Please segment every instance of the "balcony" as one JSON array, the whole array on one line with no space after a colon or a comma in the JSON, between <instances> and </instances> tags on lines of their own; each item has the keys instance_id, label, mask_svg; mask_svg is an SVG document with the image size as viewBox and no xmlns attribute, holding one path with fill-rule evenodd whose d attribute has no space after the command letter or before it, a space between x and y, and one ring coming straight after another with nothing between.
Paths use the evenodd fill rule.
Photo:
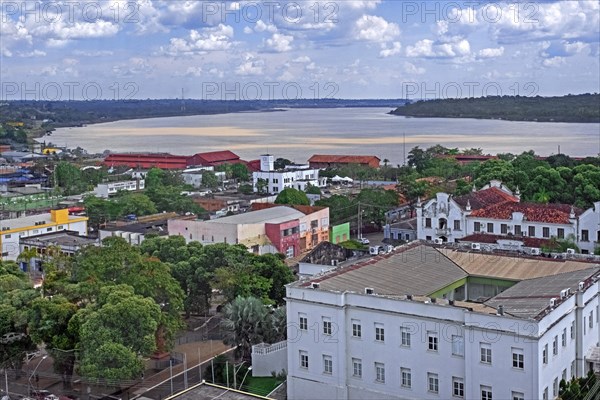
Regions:
<instances>
[{"instance_id":1,"label":"balcony","mask_svg":"<svg viewBox=\"0 0 600 400\"><path fill-rule=\"evenodd\" d=\"M436 235L441 236L446 236L451 234L451 230L448 228L436 228L435 233L436 231Z\"/></svg>"}]
</instances>

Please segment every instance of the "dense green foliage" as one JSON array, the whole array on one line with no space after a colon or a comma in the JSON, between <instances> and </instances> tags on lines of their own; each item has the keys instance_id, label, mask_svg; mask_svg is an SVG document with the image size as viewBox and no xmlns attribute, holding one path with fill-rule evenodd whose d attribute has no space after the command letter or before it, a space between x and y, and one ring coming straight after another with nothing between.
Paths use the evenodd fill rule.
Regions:
<instances>
[{"instance_id":1,"label":"dense green foliage","mask_svg":"<svg viewBox=\"0 0 600 400\"><path fill-rule=\"evenodd\" d=\"M185 243L185 238L178 236L172 236L166 239L157 237L146 239L141 246L141 251L145 254L155 257L169 265L185 294L184 307L187 314L205 312L209 309L213 289L218 289L228 302L239 296L254 296L266 304L282 304L285 293L284 285L294 280L292 271L284 264L281 255L267 254L259 256L249 252L243 245L218 244L203 246L198 242Z\"/></svg>"},{"instance_id":2,"label":"dense green foliage","mask_svg":"<svg viewBox=\"0 0 600 400\"><path fill-rule=\"evenodd\" d=\"M586 377L574 378L570 381L561 380L559 387L559 394L558 398L562 400L583 400L588 395L590 390L597 382L597 377L591 369ZM592 398L596 399L597 395Z\"/></svg>"},{"instance_id":3,"label":"dense green foliage","mask_svg":"<svg viewBox=\"0 0 600 400\"><path fill-rule=\"evenodd\" d=\"M304 192L293 188L286 188L280 192L277 197L275 201L276 204L301 205L310 205L310 201Z\"/></svg>"},{"instance_id":4,"label":"dense green foliage","mask_svg":"<svg viewBox=\"0 0 600 400\"><path fill-rule=\"evenodd\" d=\"M471 118L500 119L518 121L582 122L600 122L600 94L583 94L581 95L570 95L559 97L551 97L493 96L477 98L442 99L423 101L423 100L400 107L390 113L397 115L419 117Z\"/></svg>"}]
</instances>

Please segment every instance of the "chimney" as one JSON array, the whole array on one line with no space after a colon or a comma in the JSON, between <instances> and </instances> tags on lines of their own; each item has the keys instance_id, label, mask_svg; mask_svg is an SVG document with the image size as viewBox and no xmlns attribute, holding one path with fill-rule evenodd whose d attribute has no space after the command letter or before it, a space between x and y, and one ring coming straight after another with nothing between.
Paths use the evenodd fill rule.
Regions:
<instances>
[{"instance_id":1,"label":"chimney","mask_svg":"<svg viewBox=\"0 0 600 400\"><path fill-rule=\"evenodd\" d=\"M465 208L466 211L471 211L471 207L470 200L468 200Z\"/></svg>"}]
</instances>

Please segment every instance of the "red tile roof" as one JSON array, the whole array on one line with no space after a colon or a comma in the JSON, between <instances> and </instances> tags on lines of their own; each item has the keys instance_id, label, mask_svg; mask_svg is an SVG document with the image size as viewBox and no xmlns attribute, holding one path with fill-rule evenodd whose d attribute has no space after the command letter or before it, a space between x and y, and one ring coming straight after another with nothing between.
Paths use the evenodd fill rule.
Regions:
<instances>
[{"instance_id":1,"label":"red tile roof","mask_svg":"<svg viewBox=\"0 0 600 400\"><path fill-rule=\"evenodd\" d=\"M571 206L566 204L549 204L527 203L505 203L491 206L473 211L470 216L474 217L495 219L502 220L511 220L513 212L519 212L523 213L526 220L531 221L547 223L565 224L569 224L569 218L571 210ZM582 210L578 209L574 209L576 215L581 214Z\"/></svg>"},{"instance_id":2,"label":"red tile roof","mask_svg":"<svg viewBox=\"0 0 600 400\"><path fill-rule=\"evenodd\" d=\"M500 205L510 203L515 203L519 201L519 199L511 195L496 187L492 187L487 189L474 192L463 196L455 197L454 201L460 205L464 209L469 202L472 210L477 210L494 205Z\"/></svg>"},{"instance_id":3,"label":"red tile roof","mask_svg":"<svg viewBox=\"0 0 600 400\"><path fill-rule=\"evenodd\" d=\"M232 152L228 150L224 151L218 151L202 153L198 153L193 156L198 157L205 161L209 163L220 162L230 161L235 160L239 160L239 156Z\"/></svg>"},{"instance_id":4,"label":"red tile roof","mask_svg":"<svg viewBox=\"0 0 600 400\"><path fill-rule=\"evenodd\" d=\"M345 155L314 155L307 161L317 163L336 163L359 164L367 164L373 162L379 163L380 159L375 156L367 156Z\"/></svg>"},{"instance_id":5,"label":"red tile roof","mask_svg":"<svg viewBox=\"0 0 600 400\"><path fill-rule=\"evenodd\" d=\"M256 211L270 208L284 206L293 208L298 211L306 215L308 215L324 209L327 207L317 206L293 205L278 204L272 203L252 203L251 208L252 211Z\"/></svg>"},{"instance_id":6,"label":"red tile roof","mask_svg":"<svg viewBox=\"0 0 600 400\"><path fill-rule=\"evenodd\" d=\"M465 242L484 243L495 244L499 240L513 240L523 242L523 245L527 247L533 247L538 248L545 247L549 247L551 243L548 239L527 237L519 236L506 236L496 235L481 233L476 233L457 240L459 242Z\"/></svg>"}]
</instances>

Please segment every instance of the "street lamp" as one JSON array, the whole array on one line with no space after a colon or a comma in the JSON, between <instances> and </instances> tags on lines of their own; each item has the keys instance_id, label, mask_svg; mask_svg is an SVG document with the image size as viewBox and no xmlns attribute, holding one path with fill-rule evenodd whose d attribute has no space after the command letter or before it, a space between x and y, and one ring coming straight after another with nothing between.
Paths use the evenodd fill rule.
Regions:
<instances>
[{"instance_id":1,"label":"street lamp","mask_svg":"<svg viewBox=\"0 0 600 400\"><path fill-rule=\"evenodd\" d=\"M40 360L36 366L32 374L30 374L28 381L28 386L29 396L31 393L31 379L35 374L38 368L41 364L48 356L46 355L44 355Z\"/></svg>"},{"instance_id":2,"label":"street lamp","mask_svg":"<svg viewBox=\"0 0 600 400\"><path fill-rule=\"evenodd\" d=\"M246 377L251 370L252 370L252 366L250 366L247 371L243 378L238 390L242 390L241 389L246 378Z\"/></svg>"}]
</instances>

